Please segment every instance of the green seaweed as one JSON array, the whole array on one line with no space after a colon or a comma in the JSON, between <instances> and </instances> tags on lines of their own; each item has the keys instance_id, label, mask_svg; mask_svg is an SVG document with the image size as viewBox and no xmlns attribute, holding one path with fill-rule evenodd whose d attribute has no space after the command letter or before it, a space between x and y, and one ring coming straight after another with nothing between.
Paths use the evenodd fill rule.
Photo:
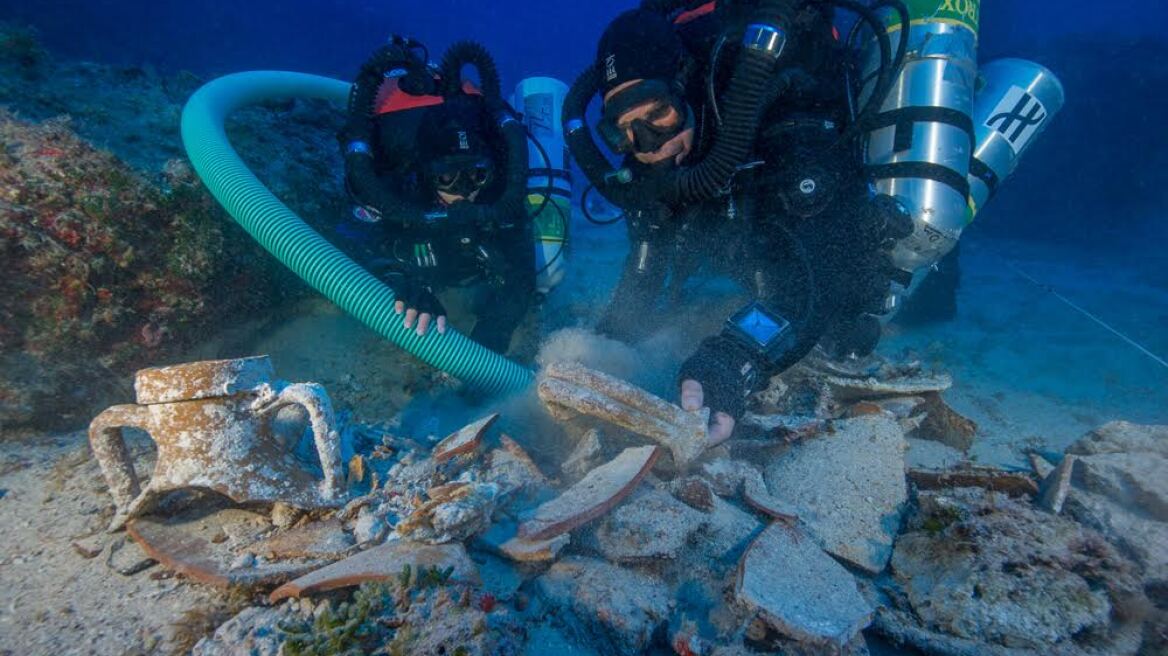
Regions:
<instances>
[{"instance_id":1,"label":"green seaweed","mask_svg":"<svg viewBox=\"0 0 1168 656\"><path fill-rule=\"evenodd\" d=\"M351 602L343 602L335 608L330 604L322 611L315 614L311 621L280 622L279 628L286 638L284 653L290 656L357 655L370 653L393 637L393 631L385 621L394 614L393 587L386 584L363 584L354 594Z\"/></svg>"}]
</instances>

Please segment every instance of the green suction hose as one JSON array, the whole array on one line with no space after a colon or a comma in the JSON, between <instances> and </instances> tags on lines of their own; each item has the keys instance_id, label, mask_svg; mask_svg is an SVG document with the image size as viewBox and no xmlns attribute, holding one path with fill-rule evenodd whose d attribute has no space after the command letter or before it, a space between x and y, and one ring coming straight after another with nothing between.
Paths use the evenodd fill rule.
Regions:
<instances>
[{"instance_id":1,"label":"green suction hose","mask_svg":"<svg viewBox=\"0 0 1168 656\"><path fill-rule=\"evenodd\" d=\"M351 85L340 81L312 75L274 71L259 71L227 75L202 86L190 99L182 112L182 138L192 165L214 196L234 219L268 251L318 291L396 345L480 391L492 394L517 391L531 383L533 372L485 348L450 328L443 336L432 330L422 337L402 325L402 317L394 313L395 292L329 243L279 200L249 170L228 141L223 125L229 114L242 107L270 100L298 97L326 99L344 105Z\"/></svg>"}]
</instances>

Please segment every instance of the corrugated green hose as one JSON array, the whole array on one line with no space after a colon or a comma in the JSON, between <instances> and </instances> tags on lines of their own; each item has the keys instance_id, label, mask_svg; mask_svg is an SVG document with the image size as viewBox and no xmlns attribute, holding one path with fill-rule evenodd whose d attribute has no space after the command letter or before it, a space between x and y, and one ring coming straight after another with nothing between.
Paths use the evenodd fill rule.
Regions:
<instances>
[{"instance_id":1,"label":"corrugated green hose","mask_svg":"<svg viewBox=\"0 0 1168 656\"><path fill-rule=\"evenodd\" d=\"M533 372L485 348L450 328L443 336L432 329L423 338L402 325L402 317L394 313L395 292L330 244L278 199L247 168L227 139L223 124L230 113L242 107L265 101L298 97L326 99L342 105L348 100L349 84L324 77L280 71L259 71L228 75L204 85L190 98L183 111L181 133L186 150L197 173L230 215L267 250L315 289L396 345L476 389L488 393L501 393L520 390L532 381Z\"/></svg>"}]
</instances>

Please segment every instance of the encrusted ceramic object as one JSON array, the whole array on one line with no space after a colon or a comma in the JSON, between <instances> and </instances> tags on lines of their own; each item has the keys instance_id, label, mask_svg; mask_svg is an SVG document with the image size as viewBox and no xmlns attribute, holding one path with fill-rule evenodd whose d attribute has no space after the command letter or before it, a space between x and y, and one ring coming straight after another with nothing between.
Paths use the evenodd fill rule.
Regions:
<instances>
[{"instance_id":1,"label":"encrusted ceramic object","mask_svg":"<svg viewBox=\"0 0 1168 656\"><path fill-rule=\"evenodd\" d=\"M709 409L691 413L646 391L609 375L572 363L553 363L542 370L538 390L538 396L556 419L567 420L579 415L595 417L609 422L650 439L670 450L676 465L680 470L704 452L709 444L708 437Z\"/></svg>"},{"instance_id":2,"label":"encrusted ceramic object","mask_svg":"<svg viewBox=\"0 0 1168 656\"><path fill-rule=\"evenodd\" d=\"M110 528L118 531L129 519L147 510L151 501L172 490L199 488L213 490L239 503L280 501L302 508L336 507L345 501L339 439L329 398L322 386L314 383L287 384L276 380L269 357L263 356L231 360L207 361L140 370L134 380L138 404L109 407L90 423L89 440L118 508ZM323 476L313 473L273 436L271 423L280 407L301 406L308 412ZM121 431L128 426L146 431L158 446L157 464L145 489L141 487Z\"/></svg>"}]
</instances>

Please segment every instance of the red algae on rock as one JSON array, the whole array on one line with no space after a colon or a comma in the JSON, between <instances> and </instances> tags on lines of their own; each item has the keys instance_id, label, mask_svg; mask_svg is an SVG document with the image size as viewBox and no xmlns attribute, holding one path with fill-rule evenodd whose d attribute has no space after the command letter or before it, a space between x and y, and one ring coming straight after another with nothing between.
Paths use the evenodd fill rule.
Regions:
<instances>
[{"instance_id":1,"label":"red algae on rock","mask_svg":"<svg viewBox=\"0 0 1168 656\"><path fill-rule=\"evenodd\" d=\"M74 134L67 117L31 124L0 106L0 290L0 426L84 421L129 371L160 359L195 339L201 329L237 315L271 305L278 269L230 222L183 161L173 161L164 172L166 193L110 154L96 148Z\"/></svg>"}]
</instances>

